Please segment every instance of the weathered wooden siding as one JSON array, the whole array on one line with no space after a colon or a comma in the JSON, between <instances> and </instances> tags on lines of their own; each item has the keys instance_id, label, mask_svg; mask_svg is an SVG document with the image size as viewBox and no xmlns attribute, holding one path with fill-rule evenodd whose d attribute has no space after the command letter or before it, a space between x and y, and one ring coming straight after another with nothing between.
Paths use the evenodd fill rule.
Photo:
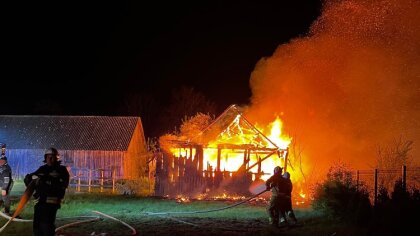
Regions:
<instances>
[{"instance_id":1,"label":"weathered wooden siding","mask_svg":"<svg viewBox=\"0 0 420 236\"><path fill-rule=\"evenodd\" d=\"M70 171L73 169L81 169L83 168L92 170L105 169L109 170L115 168L117 178L120 178L124 175L122 165L125 152L119 151L111 151L89 150L61 150L59 152L64 164L69 167L71 167ZM107 174L108 175L112 172L106 172ZM74 175L77 173L70 173ZM104 176L109 178L110 176Z\"/></svg>"},{"instance_id":2,"label":"weathered wooden siding","mask_svg":"<svg viewBox=\"0 0 420 236\"><path fill-rule=\"evenodd\" d=\"M8 162L12 169L12 173L15 178L19 177L23 177L27 174L35 171L39 166L43 165L44 155L45 149L7 149L6 154L7 154Z\"/></svg>"},{"instance_id":3,"label":"weathered wooden siding","mask_svg":"<svg viewBox=\"0 0 420 236\"><path fill-rule=\"evenodd\" d=\"M83 168L95 170L98 169L109 169L116 168L116 176L120 177L124 176L123 162L124 154L126 152L119 151L77 150L59 150L61 159L64 165L70 167L70 172L72 168L78 169ZM15 177L23 177L28 173L35 171L39 166L43 165L44 155L44 149L7 149L8 162L11 167Z\"/></svg>"},{"instance_id":4,"label":"weathered wooden siding","mask_svg":"<svg viewBox=\"0 0 420 236\"><path fill-rule=\"evenodd\" d=\"M148 177L147 158L147 150L146 143L143 131L143 127L139 118L135 128L127 152L125 152L123 157L124 161L122 165L124 169L124 179L137 179L140 177Z\"/></svg>"}]
</instances>

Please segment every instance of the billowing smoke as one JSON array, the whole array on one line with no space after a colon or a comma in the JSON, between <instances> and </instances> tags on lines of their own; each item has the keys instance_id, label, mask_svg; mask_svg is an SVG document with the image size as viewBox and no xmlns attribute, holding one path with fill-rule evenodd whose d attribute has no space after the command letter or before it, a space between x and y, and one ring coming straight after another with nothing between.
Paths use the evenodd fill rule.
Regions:
<instances>
[{"instance_id":1,"label":"billowing smoke","mask_svg":"<svg viewBox=\"0 0 420 236\"><path fill-rule=\"evenodd\" d=\"M307 36L295 39L287 44L279 46L271 57L261 59L252 73L250 83L253 92L251 105L247 115L252 120L265 124L273 120L277 114L284 122L285 132L292 136L301 150L308 165L317 168L327 168L333 160L339 159L358 168L367 168L374 165L376 153L379 145L387 145L392 139L414 140L413 148L410 153L413 159L420 160L420 0L352 0L342 1L336 0L325 2L321 16L312 26Z\"/></svg>"}]
</instances>

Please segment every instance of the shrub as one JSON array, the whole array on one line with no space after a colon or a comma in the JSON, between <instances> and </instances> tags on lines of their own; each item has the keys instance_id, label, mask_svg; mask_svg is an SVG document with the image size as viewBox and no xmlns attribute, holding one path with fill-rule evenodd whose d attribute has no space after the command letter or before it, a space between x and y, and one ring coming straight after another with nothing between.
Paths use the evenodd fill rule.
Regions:
<instances>
[{"instance_id":1,"label":"shrub","mask_svg":"<svg viewBox=\"0 0 420 236\"><path fill-rule=\"evenodd\" d=\"M152 192L149 179L147 178L140 178L137 180L125 180L120 183L116 184L116 192L122 195L132 195L143 196L147 196L151 195Z\"/></svg>"},{"instance_id":2,"label":"shrub","mask_svg":"<svg viewBox=\"0 0 420 236\"><path fill-rule=\"evenodd\" d=\"M374 216L372 220L373 223L371 229L373 234L392 235L407 233L417 228L418 220L418 213L420 210L420 194L418 189L414 188L408 190L404 189L401 180L397 180L394 185L394 189L390 196L385 197L385 193L381 191L378 195L378 199L377 204L374 209Z\"/></svg>"},{"instance_id":3,"label":"shrub","mask_svg":"<svg viewBox=\"0 0 420 236\"><path fill-rule=\"evenodd\" d=\"M361 186L357 186L353 183L351 171L343 164L336 164L330 168L325 181L316 187L313 205L314 209L320 210L324 212L326 216L332 218L362 225L367 225L369 221L371 210L371 205L369 199L369 195L365 187Z\"/></svg>"}]
</instances>

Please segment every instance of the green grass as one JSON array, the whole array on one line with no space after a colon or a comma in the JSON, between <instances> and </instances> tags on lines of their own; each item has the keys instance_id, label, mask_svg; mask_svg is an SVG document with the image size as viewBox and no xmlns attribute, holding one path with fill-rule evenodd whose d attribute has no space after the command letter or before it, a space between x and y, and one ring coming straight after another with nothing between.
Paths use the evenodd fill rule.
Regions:
<instances>
[{"instance_id":1,"label":"green grass","mask_svg":"<svg viewBox=\"0 0 420 236\"><path fill-rule=\"evenodd\" d=\"M273 233L269 227L267 230L267 214L263 205L244 204L227 210L202 214L194 214L171 216L177 219L197 225L197 227L176 221L170 218L144 215L145 212L192 211L208 210L226 206L233 203L217 201L198 201L187 203L178 203L173 200L93 193L89 194L68 193L56 217L93 216L92 210L96 210L110 215L126 222L136 228L140 235L165 235L170 232L175 235L272 235ZM305 227L295 228L280 233L286 235L331 235L335 233L339 235L361 235L366 233L361 230L341 224L335 223L329 219L324 218L321 214L311 209L295 209L296 215ZM130 230L117 222L106 219L100 222L90 223L66 229L62 235L88 235L92 233L106 232L110 235L128 235ZM12 222L6 230L3 235L32 235L32 223L22 223ZM16 197L23 193L24 187L22 183L16 182L12 194L15 198L12 210L16 207L17 201ZM31 219L33 215L33 202L30 202L21 214L23 219ZM73 221L68 219L64 220L57 219L56 223L57 227ZM0 225L4 224L5 220L1 218ZM279 233L275 230L274 234Z\"/></svg>"}]
</instances>

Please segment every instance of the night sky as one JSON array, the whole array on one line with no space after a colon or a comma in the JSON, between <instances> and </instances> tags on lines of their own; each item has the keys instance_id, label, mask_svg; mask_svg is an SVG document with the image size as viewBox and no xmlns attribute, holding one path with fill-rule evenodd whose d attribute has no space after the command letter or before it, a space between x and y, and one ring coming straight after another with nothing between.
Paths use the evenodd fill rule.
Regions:
<instances>
[{"instance_id":1,"label":"night sky","mask_svg":"<svg viewBox=\"0 0 420 236\"><path fill-rule=\"evenodd\" d=\"M196 1L192 3L178 1L160 2L129 1L65 3L61 2L41 5L17 5L4 8L5 18L2 31L3 39L2 55L3 59L2 82L2 114L49 114L72 115L127 115L121 105L130 97L126 94L148 94L155 99L157 106L164 107L170 103L172 91L182 86L192 87L217 105L218 113L231 104L248 104L251 94L249 83L250 75L259 59L271 55L279 45L289 42L293 38L307 34L311 23L320 15L321 1L249 1L249 3L225 1Z\"/></svg>"}]
</instances>

